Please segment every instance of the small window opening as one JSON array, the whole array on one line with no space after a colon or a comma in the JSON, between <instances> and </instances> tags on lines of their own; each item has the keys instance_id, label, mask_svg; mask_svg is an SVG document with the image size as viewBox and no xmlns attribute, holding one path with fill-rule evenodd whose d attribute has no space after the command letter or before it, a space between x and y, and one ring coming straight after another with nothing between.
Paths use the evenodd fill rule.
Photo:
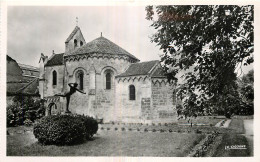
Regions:
<instances>
[{"instance_id":1,"label":"small window opening","mask_svg":"<svg viewBox=\"0 0 260 162\"><path fill-rule=\"evenodd\" d=\"M106 76L106 89L111 89L111 73L107 73Z\"/></svg>"},{"instance_id":2,"label":"small window opening","mask_svg":"<svg viewBox=\"0 0 260 162\"><path fill-rule=\"evenodd\" d=\"M77 46L77 41L78 40L74 39L74 48L78 47Z\"/></svg>"},{"instance_id":3,"label":"small window opening","mask_svg":"<svg viewBox=\"0 0 260 162\"><path fill-rule=\"evenodd\" d=\"M129 88L129 99L131 100L135 100L136 96L135 95L135 86L134 85L130 85Z\"/></svg>"},{"instance_id":4,"label":"small window opening","mask_svg":"<svg viewBox=\"0 0 260 162\"><path fill-rule=\"evenodd\" d=\"M55 71L53 71L53 85L57 85L57 72Z\"/></svg>"}]
</instances>

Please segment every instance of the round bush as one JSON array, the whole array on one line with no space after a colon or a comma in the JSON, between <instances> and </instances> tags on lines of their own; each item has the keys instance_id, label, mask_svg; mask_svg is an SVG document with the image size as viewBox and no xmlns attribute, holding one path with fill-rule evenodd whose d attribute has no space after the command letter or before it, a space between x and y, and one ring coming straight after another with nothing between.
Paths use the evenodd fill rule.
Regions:
<instances>
[{"instance_id":1,"label":"round bush","mask_svg":"<svg viewBox=\"0 0 260 162\"><path fill-rule=\"evenodd\" d=\"M81 119L84 123L84 130L86 139L90 139L94 136L93 135L97 133L98 129L98 123L94 118L86 116L77 115L76 117Z\"/></svg>"},{"instance_id":2,"label":"round bush","mask_svg":"<svg viewBox=\"0 0 260 162\"><path fill-rule=\"evenodd\" d=\"M60 115L56 115L52 116L47 116L40 119L38 123L36 123L34 127L33 132L38 141L43 144L68 145L80 143L87 139L92 137L97 131L98 130L98 126L97 122L93 118L84 116Z\"/></svg>"}]
</instances>

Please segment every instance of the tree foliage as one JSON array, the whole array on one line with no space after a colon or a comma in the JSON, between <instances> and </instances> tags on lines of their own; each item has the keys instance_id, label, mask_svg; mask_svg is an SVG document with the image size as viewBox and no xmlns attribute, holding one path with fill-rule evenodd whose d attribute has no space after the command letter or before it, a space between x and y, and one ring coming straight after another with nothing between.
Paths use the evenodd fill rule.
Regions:
<instances>
[{"instance_id":1,"label":"tree foliage","mask_svg":"<svg viewBox=\"0 0 260 162\"><path fill-rule=\"evenodd\" d=\"M253 63L253 55L254 45L253 41L254 37L253 14L254 10L253 6L210 6L206 5L202 6L197 5L183 6L146 6L147 19L153 22L151 26L156 29L156 33L151 37L151 41L156 43L163 52L161 59L162 65L169 81L177 84L178 90L178 95L183 101L183 108L182 113L186 116L192 116L207 112L213 112L213 110L219 110L228 113L238 106L237 102L239 94L237 90L238 86L236 81L237 77L236 71L242 67Z\"/></svg>"},{"instance_id":2,"label":"tree foliage","mask_svg":"<svg viewBox=\"0 0 260 162\"><path fill-rule=\"evenodd\" d=\"M245 115L253 115L254 113L254 71L252 70L245 75L241 78L241 81L239 78L239 89L241 101L241 110L240 108L238 113L237 111L238 114Z\"/></svg>"},{"instance_id":3,"label":"tree foliage","mask_svg":"<svg viewBox=\"0 0 260 162\"><path fill-rule=\"evenodd\" d=\"M45 109L43 105L43 101L39 99L35 98L31 96L17 95L12 99L13 103L11 105L7 106L7 126L16 126L26 124L28 124L35 121L35 120L40 118L44 116L45 114Z\"/></svg>"}]
</instances>

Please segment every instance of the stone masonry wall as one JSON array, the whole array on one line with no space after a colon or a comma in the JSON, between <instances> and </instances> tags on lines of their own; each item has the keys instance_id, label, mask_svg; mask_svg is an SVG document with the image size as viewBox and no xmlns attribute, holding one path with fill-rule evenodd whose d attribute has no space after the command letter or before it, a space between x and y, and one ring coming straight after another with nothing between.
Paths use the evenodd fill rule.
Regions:
<instances>
[{"instance_id":1,"label":"stone masonry wall","mask_svg":"<svg viewBox=\"0 0 260 162\"><path fill-rule=\"evenodd\" d=\"M142 98L141 101L141 106L142 118L146 120L150 120L152 119L151 112L151 98Z\"/></svg>"},{"instance_id":2,"label":"stone masonry wall","mask_svg":"<svg viewBox=\"0 0 260 162\"><path fill-rule=\"evenodd\" d=\"M144 99L142 98L146 98L146 99L151 97L151 81L149 78L143 79L146 77L144 76L141 76L137 77L127 77L126 79L118 81L120 79L118 78L117 77L116 88L116 108L114 112L115 121L116 120L121 120L124 122L141 122L143 119L141 106L141 102L147 102L142 100ZM136 99L134 100L130 100L129 97L129 88L130 84L135 86L135 91Z\"/></svg>"},{"instance_id":3,"label":"stone masonry wall","mask_svg":"<svg viewBox=\"0 0 260 162\"><path fill-rule=\"evenodd\" d=\"M49 66L45 67L45 75L44 92L44 97L52 96L56 94L60 94L63 93L64 76L64 66L60 65L61 66ZM52 72L55 70L57 73L57 85L53 85L52 82L53 84Z\"/></svg>"},{"instance_id":4,"label":"stone masonry wall","mask_svg":"<svg viewBox=\"0 0 260 162\"><path fill-rule=\"evenodd\" d=\"M174 103L175 99L174 100L173 95L174 87L173 87L163 79L153 79L152 88L152 113L153 119L154 121L159 120L157 121L170 120L175 120L177 119L176 114L176 103Z\"/></svg>"},{"instance_id":5,"label":"stone masonry wall","mask_svg":"<svg viewBox=\"0 0 260 162\"><path fill-rule=\"evenodd\" d=\"M71 105L70 103L71 108L75 113L88 115L103 119L104 121L108 121L114 118L113 113L115 105L115 79L114 77L118 74L123 72L130 64L129 62L123 59L105 58L90 58L72 61L67 61L66 64L68 75L65 80L65 85L75 82L75 75L78 70L82 70L84 73L84 86L83 91L88 94L83 94L76 92L74 96L74 93L71 98ZM105 70L109 70L113 72L112 79L112 86L108 91L105 87ZM95 88L90 90L90 70L95 71ZM66 86L66 91L70 89ZM89 100L91 96L91 102Z\"/></svg>"}]
</instances>

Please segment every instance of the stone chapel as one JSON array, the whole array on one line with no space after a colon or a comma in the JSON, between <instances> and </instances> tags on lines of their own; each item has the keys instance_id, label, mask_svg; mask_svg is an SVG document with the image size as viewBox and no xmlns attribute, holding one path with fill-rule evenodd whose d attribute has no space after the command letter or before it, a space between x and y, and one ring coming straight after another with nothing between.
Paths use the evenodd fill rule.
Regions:
<instances>
[{"instance_id":1,"label":"stone chapel","mask_svg":"<svg viewBox=\"0 0 260 162\"><path fill-rule=\"evenodd\" d=\"M115 121L137 123L152 122L177 120L176 109L176 98L173 94L174 90L174 86L168 83L161 66L158 60L142 62L136 57L101 35L100 37L90 42L86 42L80 29L77 25L65 42L65 52L57 54L53 52L52 56L49 57L42 54L39 63L40 68L39 87L39 92L42 99L45 99L46 115L63 114L66 106L66 99L62 97L54 96L56 94L63 94L69 90L68 83L78 83L78 88L87 94L76 92L71 96L69 108L72 113L88 115L98 119L103 119L104 122Z\"/></svg>"}]
</instances>

